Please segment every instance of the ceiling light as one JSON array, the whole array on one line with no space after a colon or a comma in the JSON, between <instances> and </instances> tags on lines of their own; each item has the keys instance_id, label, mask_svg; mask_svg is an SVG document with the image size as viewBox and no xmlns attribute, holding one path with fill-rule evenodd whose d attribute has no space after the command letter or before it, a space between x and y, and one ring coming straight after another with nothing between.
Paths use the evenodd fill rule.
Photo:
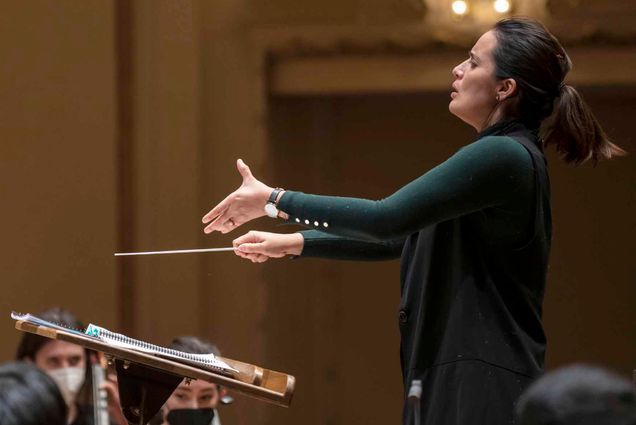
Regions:
<instances>
[{"instance_id":1,"label":"ceiling light","mask_svg":"<svg viewBox=\"0 0 636 425\"><path fill-rule=\"evenodd\" d=\"M468 5L466 1L462 0L457 0L453 2L451 6L454 14L459 15L464 15L467 13L468 9Z\"/></svg>"},{"instance_id":2,"label":"ceiling light","mask_svg":"<svg viewBox=\"0 0 636 425\"><path fill-rule=\"evenodd\" d=\"M493 4L495 11L502 14L510 11L510 2L507 0L495 0Z\"/></svg>"}]
</instances>

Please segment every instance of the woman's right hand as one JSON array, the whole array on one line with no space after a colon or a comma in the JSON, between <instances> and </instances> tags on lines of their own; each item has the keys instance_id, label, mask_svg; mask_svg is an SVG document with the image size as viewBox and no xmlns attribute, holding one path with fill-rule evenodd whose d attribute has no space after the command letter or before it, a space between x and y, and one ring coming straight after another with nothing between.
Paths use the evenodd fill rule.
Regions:
<instances>
[{"instance_id":1,"label":"woman's right hand","mask_svg":"<svg viewBox=\"0 0 636 425\"><path fill-rule=\"evenodd\" d=\"M261 263L266 261L270 258L280 258L289 255L301 255L304 245L304 238L301 233L281 234L257 231L251 231L246 234L234 240L233 243L236 255L250 260L255 263Z\"/></svg>"},{"instance_id":2,"label":"woman's right hand","mask_svg":"<svg viewBox=\"0 0 636 425\"><path fill-rule=\"evenodd\" d=\"M266 205L268 198L274 189L266 185L254 177L249 168L241 159L237 159L237 168L242 178L242 183L240 187L229 195L206 214L202 219L203 223L205 224L204 233L208 234L214 231L218 231L224 234L251 220L261 217L265 215L264 206Z\"/></svg>"}]
</instances>

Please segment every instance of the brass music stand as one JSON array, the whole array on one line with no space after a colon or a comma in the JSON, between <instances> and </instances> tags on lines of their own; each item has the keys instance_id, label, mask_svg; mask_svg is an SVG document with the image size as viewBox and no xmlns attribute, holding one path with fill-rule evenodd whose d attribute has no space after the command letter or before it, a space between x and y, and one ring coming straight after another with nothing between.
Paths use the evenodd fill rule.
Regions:
<instances>
[{"instance_id":1,"label":"brass music stand","mask_svg":"<svg viewBox=\"0 0 636 425\"><path fill-rule=\"evenodd\" d=\"M123 412L130 425L145 424L154 416L183 379L199 379L217 384L255 398L284 407L290 406L296 379L291 375L266 369L250 364L219 356L215 357L238 371L231 376L225 375L130 349L118 347L72 330L64 330L58 327L51 327L22 320L17 320L15 326L18 330L32 333L45 337L75 344L94 351L103 352L110 361L114 362L117 371L120 399Z\"/></svg>"}]
</instances>

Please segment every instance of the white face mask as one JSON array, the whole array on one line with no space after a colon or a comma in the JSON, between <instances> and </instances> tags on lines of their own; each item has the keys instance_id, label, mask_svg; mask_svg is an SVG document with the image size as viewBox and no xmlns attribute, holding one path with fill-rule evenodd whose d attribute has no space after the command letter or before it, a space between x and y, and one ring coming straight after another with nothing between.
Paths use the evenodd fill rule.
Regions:
<instances>
[{"instance_id":1,"label":"white face mask","mask_svg":"<svg viewBox=\"0 0 636 425\"><path fill-rule=\"evenodd\" d=\"M48 373L56 383L68 407L71 406L74 402L78 393L84 382L85 378L85 368L75 367L71 367L67 368L61 368L48 371Z\"/></svg>"}]
</instances>

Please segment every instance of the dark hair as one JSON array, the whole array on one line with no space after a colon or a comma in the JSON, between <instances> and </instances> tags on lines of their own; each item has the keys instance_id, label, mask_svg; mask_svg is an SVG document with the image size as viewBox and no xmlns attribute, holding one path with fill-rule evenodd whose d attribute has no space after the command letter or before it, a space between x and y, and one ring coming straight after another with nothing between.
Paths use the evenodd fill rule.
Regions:
<instances>
[{"instance_id":1,"label":"dark hair","mask_svg":"<svg viewBox=\"0 0 636 425\"><path fill-rule=\"evenodd\" d=\"M5 425L38 425L42 424L53 425L65 425L67 417L67 407L54 381L45 373L32 364L21 362L15 362L0 366L0 424Z\"/></svg>"},{"instance_id":2,"label":"dark hair","mask_svg":"<svg viewBox=\"0 0 636 425\"><path fill-rule=\"evenodd\" d=\"M220 355L220 351L213 343L193 336L182 336L174 338L168 348L174 349L180 351L193 354L207 354L212 353L215 355Z\"/></svg>"},{"instance_id":3,"label":"dark hair","mask_svg":"<svg viewBox=\"0 0 636 425\"><path fill-rule=\"evenodd\" d=\"M181 336L173 339L171 343L168 347L169 348L187 353L196 354L207 354L212 353L217 356L221 354L216 345L208 341L192 336ZM150 425L159 425L165 422L166 411L162 408L157 413L148 423Z\"/></svg>"},{"instance_id":4,"label":"dark hair","mask_svg":"<svg viewBox=\"0 0 636 425\"><path fill-rule=\"evenodd\" d=\"M37 353L45 344L51 341L51 339L35 334L29 333L24 333L16 351L16 360L29 360L34 361ZM83 325L74 314L67 310L58 307L54 307L36 316L45 320L71 328L78 329L84 329Z\"/></svg>"},{"instance_id":5,"label":"dark hair","mask_svg":"<svg viewBox=\"0 0 636 425\"><path fill-rule=\"evenodd\" d=\"M583 365L574 365L547 374L530 386L521 396L516 406L517 424L522 425L636 425L636 393L630 381L602 368Z\"/></svg>"},{"instance_id":6,"label":"dark hair","mask_svg":"<svg viewBox=\"0 0 636 425\"><path fill-rule=\"evenodd\" d=\"M495 75L498 79L513 78L517 85L517 92L508 114L523 121L532 128L539 128L543 122L541 134L545 145L554 145L565 161L570 163L579 164L591 158L595 162L603 158L624 155L625 151L610 141L593 114L576 89L563 82L572 65L571 60L556 38L538 21L528 18L515 17L502 20L495 24L494 29L497 40L497 45L492 52L496 68Z\"/></svg>"}]
</instances>

